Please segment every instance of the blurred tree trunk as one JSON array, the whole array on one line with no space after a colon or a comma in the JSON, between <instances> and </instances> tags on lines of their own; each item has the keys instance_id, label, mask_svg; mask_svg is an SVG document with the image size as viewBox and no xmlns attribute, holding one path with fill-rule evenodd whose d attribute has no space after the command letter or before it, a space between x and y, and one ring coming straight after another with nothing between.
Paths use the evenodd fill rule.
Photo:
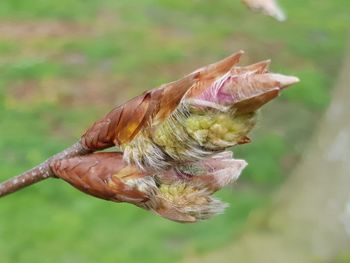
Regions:
<instances>
[{"instance_id":1,"label":"blurred tree trunk","mask_svg":"<svg viewBox=\"0 0 350 263\"><path fill-rule=\"evenodd\" d=\"M270 262L350 262L350 43L349 43L341 72L335 88L331 104L324 117L303 159L289 179L275 197L275 201L270 211L264 215L259 215L256 221L250 223L254 226L244 234L241 239L229 246L202 258L190 258L189 262Z\"/></svg>"}]
</instances>

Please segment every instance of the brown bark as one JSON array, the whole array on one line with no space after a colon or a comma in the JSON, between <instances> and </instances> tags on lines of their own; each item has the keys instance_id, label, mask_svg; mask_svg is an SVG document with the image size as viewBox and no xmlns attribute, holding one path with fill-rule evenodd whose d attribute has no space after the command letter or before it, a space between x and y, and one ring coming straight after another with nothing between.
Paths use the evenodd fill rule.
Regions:
<instances>
[{"instance_id":1,"label":"brown bark","mask_svg":"<svg viewBox=\"0 0 350 263\"><path fill-rule=\"evenodd\" d=\"M55 176L53 172L50 167L50 163L55 160L58 160L71 157L85 154L89 152L89 151L85 149L79 141L70 147L48 159L42 163L35 167L27 171L0 184L0 197L4 196L19 190L25 187L48 178Z\"/></svg>"}]
</instances>

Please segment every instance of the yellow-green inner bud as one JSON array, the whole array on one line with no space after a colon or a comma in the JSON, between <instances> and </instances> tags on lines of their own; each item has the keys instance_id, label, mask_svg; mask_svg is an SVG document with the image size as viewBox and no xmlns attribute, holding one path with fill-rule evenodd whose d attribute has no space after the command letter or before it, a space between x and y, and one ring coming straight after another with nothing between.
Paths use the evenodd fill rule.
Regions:
<instances>
[{"instance_id":1,"label":"yellow-green inner bud","mask_svg":"<svg viewBox=\"0 0 350 263\"><path fill-rule=\"evenodd\" d=\"M188 204L197 205L199 205L204 204L208 202L208 200L205 194L195 194L199 191L197 188L187 185L184 183L178 183L180 184L176 184L168 185L162 184L159 188L160 195L165 199L171 202L176 205L181 206Z\"/></svg>"},{"instance_id":2,"label":"yellow-green inner bud","mask_svg":"<svg viewBox=\"0 0 350 263\"><path fill-rule=\"evenodd\" d=\"M215 145L220 146L225 143L234 145L244 136L251 130L255 123L254 114L250 114L235 116L233 116L229 113L212 113L208 115L203 115L193 114L188 117L185 122L185 128L188 133L201 145Z\"/></svg>"},{"instance_id":3,"label":"yellow-green inner bud","mask_svg":"<svg viewBox=\"0 0 350 263\"><path fill-rule=\"evenodd\" d=\"M168 120L163 123L153 131L152 136L153 141L158 145L164 147L164 150L171 156L180 156L185 153L188 146L189 140L193 140L198 146L209 148L215 150L215 148L223 148L235 145L252 129L255 123L255 113L235 116L230 112L205 112L207 114L193 113L181 120Z\"/></svg>"},{"instance_id":4,"label":"yellow-green inner bud","mask_svg":"<svg viewBox=\"0 0 350 263\"><path fill-rule=\"evenodd\" d=\"M125 160L132 164L136 164L141 167L151 167L157 170L165 169L171 165L171 160L183 162L196 161L211 155L218 151L228 147L233 146L244 141L246 135L253 127L255 123L255 113L236 115L231 111L223 112L216 110L188 111L182 109L178 109L166 120L158 125L153 126L141 133L130 143L123 147Z\"/></svg>"}]
</instances>

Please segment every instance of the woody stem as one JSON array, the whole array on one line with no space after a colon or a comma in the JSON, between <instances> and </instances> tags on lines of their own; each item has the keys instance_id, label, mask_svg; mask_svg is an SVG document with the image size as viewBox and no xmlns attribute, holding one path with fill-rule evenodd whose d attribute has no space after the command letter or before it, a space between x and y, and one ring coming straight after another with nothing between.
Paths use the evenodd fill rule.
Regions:
<instances>
[{"instance_id":1,"label":"woody stem","mask_svg":"<svg viewBox=\"0 0 350 263\"><path fill-rule=\"evenodd\" d=\"M19 190L25 187L51 177L55 177L55 176L50 167L50 163L53 161L76 156L84 155L92 151L85 148L79 140L78 142L69 147L61 152L51 157L42 163L31 169L15 177L11 178L6 181L0 183L0 197L2 197Z\"/></svg>"}]
</instances>

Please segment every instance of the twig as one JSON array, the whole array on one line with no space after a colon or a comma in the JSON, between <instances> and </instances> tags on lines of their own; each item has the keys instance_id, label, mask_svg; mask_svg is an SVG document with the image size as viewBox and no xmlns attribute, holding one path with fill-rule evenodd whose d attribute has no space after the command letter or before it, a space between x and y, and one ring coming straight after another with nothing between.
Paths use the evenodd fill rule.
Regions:
<instances>
[{"instance_id":1,"label":"twig","mask_svg":"<svg viewBox=\"0 0 350 263\"><path fill-rule=\"evenodd\" d=\"M23 173L4 182L0 183L0 197L4 196L19 190L25 187L35 183L51 177L55 177L55 176L50 167L50 163L55 160L77 156L83 155L88 153L92 151L85 149L79 140L78 142L74 144L70 147L59 153L51 157L42 163L31 169Z\"/></svg>"}]
</instances>

